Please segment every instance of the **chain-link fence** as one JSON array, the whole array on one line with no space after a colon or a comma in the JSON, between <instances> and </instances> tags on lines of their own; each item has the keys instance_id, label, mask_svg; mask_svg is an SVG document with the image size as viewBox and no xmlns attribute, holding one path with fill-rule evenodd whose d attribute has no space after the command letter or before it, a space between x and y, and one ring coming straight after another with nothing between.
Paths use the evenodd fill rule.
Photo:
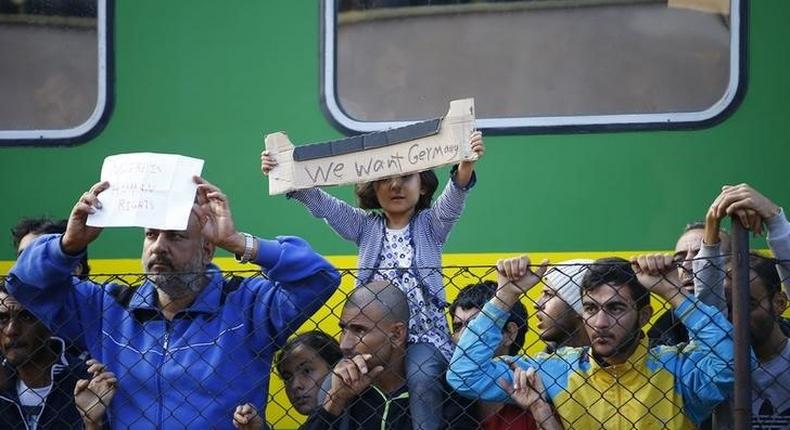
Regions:
<instances>
[{"instance_id":1,"label":"chain-link fence","mask_svg":"<svg viewBox=\"0 0 790 430\"><path fill-rule=\"evenodd\" d=\"M0 428L101 428L232 428L234 419L240 428L536 428L729 428L738 422L737 388L747 378L745 393L754 428L786 428L790 423L790 324L781 316L787 305L775 259L748 256L746 346L729 323L737 309L737 260L729 255L684 261L654 255L631 261L619 259L575 260L542 267L514 257L498 265L377 271L360 287L360 270L340 270L340 288L335 274L317 273L307 286L286 276L274 284L258 271L155 275L94 275L32 287L24 279L4 278L0 298L0 349L4 358L0 384ZM422 286L421 277L441 274L446 298ZM749 354L751 372L737 374L735 357L739 349Z\"/></svg>"}]
</instances>

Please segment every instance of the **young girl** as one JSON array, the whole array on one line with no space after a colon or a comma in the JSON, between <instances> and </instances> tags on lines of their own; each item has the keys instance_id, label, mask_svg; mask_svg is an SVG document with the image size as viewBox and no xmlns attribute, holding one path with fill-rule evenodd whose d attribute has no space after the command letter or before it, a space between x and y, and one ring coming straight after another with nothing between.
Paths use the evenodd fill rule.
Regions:
<instances>
[{"instance_id":1,"label":"young girl","mask_svg":"<svg viewBox=\"0 0 790 430\"><path fill-rule=\"evenodd\" d=\"M325 333L317 330L302 333L291 339L286 344L278 353L275 359L275 366L284 383L286 395L296 411L303 415L310 415L317 406L318 397L322 382L342 357L342 353L337 341ZM234 412L233 423L236 428L243 430L261 430L265 428L263 418L252 404L248 403L243 405L239 405Z\"/></svg>"},{"instance_id":2,"label":"young girl","mask_svg":"<svg viewBox=\"0 0 790 430\"><path fill-rule=\"evenodd\" d=\"M467 192L475 184L474 161L463 161L451 170L451 177L443 192L431 206L431 200L439 182L433 170L357 185L355 190L359 201L359 208L355 208L317 188L289 192L288 197L302 202L313 215L324 220L342 237L355 243L359 248L359 274L356 285L365 284L373 280L387 279L408 295L411 314L406 362L407 380L410 396L410 411L414 429L435 429L442 425L441 412L437 413L437 406L443 403L443 376L452 353L453 347L444 310L446 303L441 267L442 249L451 229L462 213ZM470 137L470 144L478 159L484 154L484 147L481 132L473 132ZM261 170L266 175L277 165L277 161L265 150L261 155ZM367 212L376 208L382 212Z\"/></svg>"},{"instance_id":3,"label":"young girl","mask_svg":"<svg viewBox=\"0 0 790 430\"><path fill-rule=\"evenodd\" d=\"M338 343L335 339L321 331L310 331L301 334L290 340L278 353L275 360L275 366L285 385L286 395L296 410L303 415L308 415L316 408L318 396L323 380L332 370L337 363L343 356Z\"/></svg>"}]
</instances>

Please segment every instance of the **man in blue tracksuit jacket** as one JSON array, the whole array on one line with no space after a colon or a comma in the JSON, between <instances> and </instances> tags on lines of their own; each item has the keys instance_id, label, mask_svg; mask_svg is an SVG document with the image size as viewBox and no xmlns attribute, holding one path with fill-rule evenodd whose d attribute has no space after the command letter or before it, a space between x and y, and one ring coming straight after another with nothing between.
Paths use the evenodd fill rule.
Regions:
<instances>
[{"instance_id":1,"label":"man in blue tracksuit jacket","mask_svg":"<svg viewBox=\"0 0 790 430\"><path fill-rule=\"evenodd\" d=\"M237 405L249 402L264 411L273 354L287 338L329 298L339 285L339 273L303 240L292 236L263 241L235 230L227 199L218 188L196 177L199 192L186 231L146 229L142 256L143 268L149 275L141 286L130 289L113 284L99 285L70 275L88 244L97 238L102 229L85 225L89 214L102 209L98 196L110 186L105 182L96 183L74 206L64 235L44 235L22 253L9 274L7 286L10 293L49 327L53 332L85 349L118 376L118 390L109 410L109 420L113 428L232 428L232 412ZM211 262L216 246L261 266L266 277L226 280Z\"/></svg>"}]
</instances>

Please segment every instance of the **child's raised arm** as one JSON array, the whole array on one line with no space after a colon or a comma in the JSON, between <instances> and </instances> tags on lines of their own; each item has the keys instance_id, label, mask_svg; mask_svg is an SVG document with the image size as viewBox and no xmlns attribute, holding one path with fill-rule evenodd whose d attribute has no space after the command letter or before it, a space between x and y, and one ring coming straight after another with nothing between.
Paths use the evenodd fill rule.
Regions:
<instances>
[{"instance_id":1,"label":"child's raised arm","mask_svg":"<svg viewBox=\"0 0 790 430\"><path fill-rule=\"evenodd\" d=\"M474 166L475 161L462 161L458 166L451 171L451 178L440 196L436 199L429 212L431 226L434 236L444 243L450 231L463 212L467 192L473 186ZM478 154L477 161L481 158L484 152L484 147L482 135L479 131L475 131L470 137L472 149Z\"/></svg>"},{"instance_id":2,"label":"child's raised arm","mask_svg":"<svg viewBox=\"0 0 790 430\"><path fill-rule=\"evenodd\" d=\"M366 223L371 222L368 215L364 210L356 208L318 188L290 191L286 196L301 202L314 217L324 219L335 232L345 239L354 242L358 247ZM278 164L276 160L268 151L264 150L261 154L261 170L264 175L268 175Z\"/></svg>"}]
</instances>

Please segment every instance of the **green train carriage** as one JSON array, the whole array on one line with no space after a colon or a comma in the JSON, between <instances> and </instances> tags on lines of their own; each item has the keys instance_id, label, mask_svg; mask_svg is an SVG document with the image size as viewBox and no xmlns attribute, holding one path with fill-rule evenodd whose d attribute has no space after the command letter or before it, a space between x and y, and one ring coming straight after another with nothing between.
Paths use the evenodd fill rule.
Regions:
<instances>
[{"instance_id":1,"label":"green train carriage","mask_svg":"<svg viewBox=\"0 0 790 430\"><path fill-rule=\"evenodd\" d=\"M788 132L790 85L786 22L790 17L790 3L778 0L730 0L332 1L82 1L0 1L0 150L4 208L0 223L10 228L22 216L45 214L64 218L79 195L97 180L102 160L108 155L131 152L166 152L206 159L204 176L228 193L238 227L264 237L286 234L302 235L340 267L354 268L356 251L298 204L269 194L258 164L264 134L282 130L298 145L399 126L443 114L450 99L473 97L488 151L476 168L480 179L445 249L446 266L486 266L502 256L526 252L555 261L578 256L624 255L671 248L683 224L701 218L722 184L749 182L779 203L790 202L782 172L790 151ZM109 229L90 249L93 272L140 272L140 229ZM294 426L277 380L270 390L278 394L267 415L279 427ZM0 236L0 270L5 274L16 256L9 235ZM447 294L476 279L464 270L448 269L455 276ZM338 332L329 307L315 317L330 334ZM350 186L329 191L353 202ZM223 269L241 268L226 255L219 256ZM528 348L540 347L533 332Z\"/></svg>"}]
</instances>

